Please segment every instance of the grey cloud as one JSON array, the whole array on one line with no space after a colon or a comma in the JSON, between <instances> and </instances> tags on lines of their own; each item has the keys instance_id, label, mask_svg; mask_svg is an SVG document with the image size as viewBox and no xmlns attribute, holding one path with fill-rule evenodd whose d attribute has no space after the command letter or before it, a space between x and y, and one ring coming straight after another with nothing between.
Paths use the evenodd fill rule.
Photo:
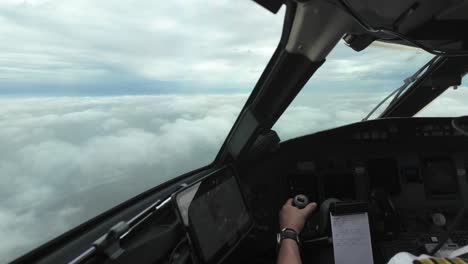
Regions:
<instances>
[{"instance_id":1,"label":"grey cloud","mask_svg":"<svg viewBox=\"0 0 468 264\"><path fill-rule=\"evenodd\" d=\"M213 159L236 117L246 96L242 95L214 96L144 96L12 99L0 99L3 108L0 112L0 143L2 147L0 154L0 177L3 183L0 187L0 234L12 238L0 244L0 261L6 261L59 234L89 218L129 198L166 180L210 163ZM39 224L47 224L47 228L38 228Z\"/></svg>"},{"instance_id":2,"label":"grey cloud","mask_svg":"<svg viewBox=\"0 0 468 264\"><path fill-rule=\"evenodd\" d=\"M274 130L276 130L282 140L285 140L323 130L362 120L366 115L386 94L380 93L363 94L348 92L341 94L315 94L299 95L274 126Z\"/></svg>"},{"instance_id":3,"label":"grey cloud","mask_svg":"<svg viewBox=\"0 0 468 264\"><path fill-rule=\"evenodd\" d=\"M207 164L214 158L248 95L234 95L140 96L0 99L0 127L0 143L2 147L0 154L0 178L3 183L0 187L0 235L10 238L0 243L0 261L8 261L108 208L173 177ZM340 94L305 94L299 95L274 128L284 140L360 120L379 101L384 97L385 93L361 94L346 93ZM450 91L428 108L420 115L459 115L467 112L465 101L468 97L467 87L460 87L458 91Z\"/></svg>"},{"instance_id":4,"label":"grey cloud","mask_svg":"<svg viewBox=\"0 0 468 264\"><path fill-rule=\"evenodd\" d=\"M145 81L189 82L190 86L183 89L192 90L209 87L214 91L224 88L250 89L261 74L280 38L284 10L277 15L273 15L251 1L211 1L207 0L185 1L178 0L170 1L110 1L75 0L23 1L10 0L0 4L0 33L5 41L0 44L0 83L5 91L7 87L25 83L32 90L44 85L74 84L76 90L91 87L112 94L112 86L125 80L130 94ZM347 82L357 85L356 78L367 81L364 85L371 86L378 82L386 81L386 85L394 85L393 80L405 78L428 60L430 56L414 49L390 46L386 44L376 44L361 52L355 52L341 42L318 73L315 79L323 83ZM59 86L64 90L72 88L65 85Z\"/></svg>"},{"instance_id":5,"label":"grey cloud","mask_svg":"<svg viewBox=\"0 0 468 264\"><path fill-rule=\"evenodd\" d=\"M279 134L281 139L285 140L355 122L359 122L388 94L380 92L364 93L343 92L342 94L300 94L275 125L274 128ZM468 107L465 102L468 101L468 86L463 86L456 90L449 90L434 101L416 115L419 117L446 117L468 115ZM373 116L377 116L385 107L385 103Z\"/></svg>"},{"instance_id":6,"label":"grey cloud","mask_svg":"<svg viewBox=\"0 0 468 264\"><path fill-rule=\"evenodd\" d=\"M0 20L3 25L0 31L5 40L0 46L3 56L0 56L1 79L16 79L28 77L40 80L79 81L83 79L96 79L110 75L117 68L129 75L139 76L144 79L218 81L242 83L256 79L273 51L280 36L282 19L281 15L274 16L249 1L171 1L167 2L153 1L119 1L62 1L53 0L33 3L12 0L0 7ZM218 77L212 76L214 71Z\"/></svg>"},{"instance_id":7,"label":"grey cloud","mask_svg":"<svg viewBox=\"0 0 468 264\"><path fill-rule=\"evenodd\" d=\"M416 116L421 117L427 117L431 116L436 117L444 117L459 116L468 115L468 108L466 103L468 100L468 87L466 82L467 78L463 78L463 85L456 90L450 89L443 93L440 97L435 100L416 115Z\"/></svg>"},{"instance_id":8,"label":"grey cloud","mask_svg":"<svg viewBox=\"0 0 468 264\"><path fill-rule=\"evenodd\" d=\"M346 82L354 86L370 86L378 84L378 86L393 84L396 82L402 83L404 79L410 76L432 58L431 54L426 53L414 48L403 47L401 48L395 45L381 44L375 44L360 52L356 52L349 50L345 51L339 47L332 51L327 61L318 71L312 82L318 81L325 82ZM343 45L342 41L339 45Z\"/></svg>"}]
</instances>

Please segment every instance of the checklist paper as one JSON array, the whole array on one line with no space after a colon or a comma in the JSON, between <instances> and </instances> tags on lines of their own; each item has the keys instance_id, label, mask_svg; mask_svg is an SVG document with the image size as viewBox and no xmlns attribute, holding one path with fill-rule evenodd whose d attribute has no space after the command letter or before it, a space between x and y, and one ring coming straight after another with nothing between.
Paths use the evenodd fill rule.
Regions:
<instances>
[{"instance_id":1,"label":"checklist paper","mask_svg":"<svg viewBox=\"0 0 468 264\"><path fill-rule=\"evenodd\" d=\"M331 221L333 244L335 264L373 264L373 259L368 217L367 211L366 213L331 216Z\"/></svg>"}]
</instances>

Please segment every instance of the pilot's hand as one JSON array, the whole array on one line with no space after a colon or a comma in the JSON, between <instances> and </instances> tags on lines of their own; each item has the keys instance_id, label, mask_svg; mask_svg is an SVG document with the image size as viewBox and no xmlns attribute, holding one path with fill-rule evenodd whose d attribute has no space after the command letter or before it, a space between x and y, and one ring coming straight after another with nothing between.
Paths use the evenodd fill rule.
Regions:
<instances>
[{"instance_id":1,"label":"pilot's hand","mask_svg":"<svg viewBox=\"0 0 468 264\"><path fill-rule=\"evenodd\" d=\"M309 203L305 208L301 209L297 208L298 207L293 206L293 199L289 198L283 206L279 213L279 217L280 229L286 228L290 228L294 230L299 234L302 230L306 220L315 210L317 206L316 202Z\"/></svg>"}]
</instances>

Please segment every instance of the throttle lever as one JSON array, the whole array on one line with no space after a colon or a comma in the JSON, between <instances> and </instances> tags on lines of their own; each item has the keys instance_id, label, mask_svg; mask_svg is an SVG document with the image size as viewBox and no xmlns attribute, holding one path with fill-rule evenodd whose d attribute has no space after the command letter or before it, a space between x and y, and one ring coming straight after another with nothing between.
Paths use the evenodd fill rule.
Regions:
<instances>
[{"instance_id":1,"label":"throttle lever","mask_svg":"<svg viewBox=\"0 0 468 264\"><path fill-rule=\"evenodd\" d=\"M309 203L309 200L307 196L302 194L299 194L295 196L293 200L293 206L297 207L298 209L302 209L306 207Z\"/></svg>"}]
</instances>

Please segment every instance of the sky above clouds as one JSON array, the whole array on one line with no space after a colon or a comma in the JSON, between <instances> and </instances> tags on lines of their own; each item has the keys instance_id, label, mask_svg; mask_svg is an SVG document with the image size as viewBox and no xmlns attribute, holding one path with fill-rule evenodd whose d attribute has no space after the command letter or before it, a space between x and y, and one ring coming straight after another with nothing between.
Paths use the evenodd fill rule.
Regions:
<instances>
[{"instance_id":1,"label":"sky above clouds","mask_svg":"<svg viewBox=\"0 0 468 264\"><path fill-rule=\"evenodd\" d=\"M0 242L0 262L11 260L101 212L143 191L188 171L209 164L214 158L250 92L278 43L281 31L283 10L275 16L250 1L212 0L168 1L140 0L0 0L0 127L0 235L10 238ZM357 54L340 42L324 65L309 82L274 128L283 140L360 120L388 93L401 85L402 81L432 57L414 49L377 44ZM466 109L463 103L468 95L462 86L459 91L451 91L420 115L461 115ZM48 229L36 228L47 223Z\"/></svg>"},{"instance_id":2,"label":"sky above clouds","mask_svg":"<svg viewBox=\"0 0 468 264\"><path fill-rule=\"evenodd\" d=\"M277 44L281 33L284 9L275 16L249 0L237 1L224 0L160 1L141 0L137 1L125 0L117 2L110 0L95 1L91 0L2 0L0 4L0 32L3 40L0 45L0 94L27 95L99 95L193 93L214 93L249 92L262 72ZM410 73L431 57L420 51L411 51L407 48L392 48L381 44L360 53L352 51L341 42L328 60L328 74L316 80L323 86L338 88L337 80L355 81L358 73L367 81L365 88L370 89L372 81L394 80L403 73Z\"/></svg>"},{"instance_id":3,"label":"sky above clouds","mask_svg":"<svg viewBox=\"0 0 468 264\"><path fill-rule=\"evenodd\" d=\"M230 91L235 88L250 89L260 74L279 40L283 16L270 14L250 1L230 1L226 0L212 1L203 0L181 1L134 1L126 0L117 2L110 0L97 1L89 0L47 0L37 1L0 1L0 33L5 41L0 42L0 74L1 92L16 93L43 93L82 94L91 93L104 94L161 93L207 91L214 88L218 91Z\"/></svg>"}]
</instances>

